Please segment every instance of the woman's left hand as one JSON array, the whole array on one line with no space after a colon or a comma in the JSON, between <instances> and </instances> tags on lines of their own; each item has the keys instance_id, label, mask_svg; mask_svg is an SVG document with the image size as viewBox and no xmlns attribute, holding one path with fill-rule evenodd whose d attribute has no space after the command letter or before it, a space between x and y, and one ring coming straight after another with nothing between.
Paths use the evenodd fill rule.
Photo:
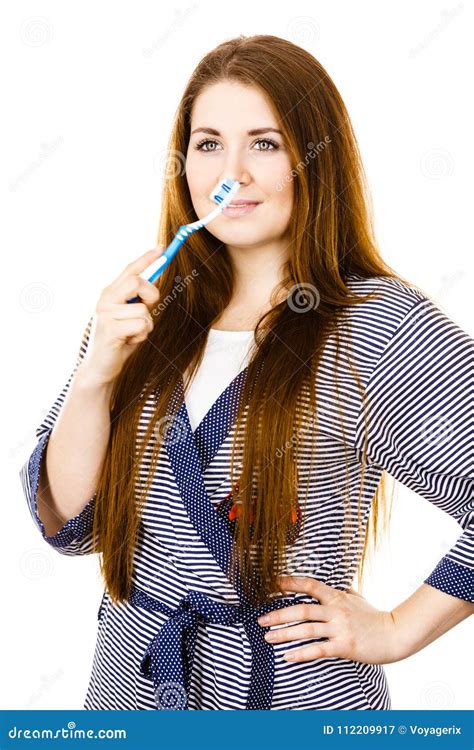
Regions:
<instances>
[{"instance_id":1,"label":"woman's left hand","mask_svg":"<svg viewBox=\"0 0 474 750\"><path fill-rule=\"evenodd\" d=\"M304 662L326 657L339 657L364 663L381 664L390 663L404 658L396 631L396 625L390 611L377 610L360 594L350 589L344 592L331 587L311 577L294 577L284 576L279 579L282 591L293 591L308 594L319 601L319 604L303 603L272 611L266 615L267 620L258 617L258 623L264 626L303 621L299 624L267 631L264 638L271 644L283 643L308 638L328 638L329 640L312 644L303 648L289 649L283 656L288 661Z\"/></svg>"}]
</instances>

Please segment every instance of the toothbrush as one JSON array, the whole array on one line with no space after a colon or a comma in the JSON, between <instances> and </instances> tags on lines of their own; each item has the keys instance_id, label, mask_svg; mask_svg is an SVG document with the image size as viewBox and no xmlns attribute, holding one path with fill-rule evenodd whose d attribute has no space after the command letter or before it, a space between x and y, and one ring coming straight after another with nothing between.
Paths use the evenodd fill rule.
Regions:
<instances>
[{"instance_id":1,"label":"toothbrush","mask_svg":"<svg viewBox=\"0 0 474 750\"><path fill-rule=\"evenodd\" d=\"M144 271L139 274L142 278L147 279L150 283L154 282L167 266L189 235L202 228L219 215L222 211L230 202L240 187L240 182L234 180L228 177L223 180L216 185L209 195L209 199L218 204L216 208L203 218L195 222L180 226L176 233L174 238L161 256L150 264ZM141 301L139 296L127 300L127 304Z\"/></svg>"}]
</instances>

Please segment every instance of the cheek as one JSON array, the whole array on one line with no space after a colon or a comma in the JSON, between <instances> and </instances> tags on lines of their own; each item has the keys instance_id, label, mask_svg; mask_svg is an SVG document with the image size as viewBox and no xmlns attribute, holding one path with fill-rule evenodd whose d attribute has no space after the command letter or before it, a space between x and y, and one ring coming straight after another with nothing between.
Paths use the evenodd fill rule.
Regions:
<instances>
[{"instance_id":1,"label":"cheek","mask_svg":"<svg viewBox=\"0 0 474 750\"><path fill-rule=\"evenodd\" d=\"M275 159L271 165L267 165L266 169L260 173L260 180L265 193L271 198L273 203L283 209L288 209L292 202L293 198L293 181L291 171L291 165L287 157L279 159Z\"/></svg>"},{"instance_id":2,"label":"cheek","mask_svg":"<svg viewBox=\"0 0 474 750\"><path fill-rule=\"evenodd\" d=\"M200 167L198 161L191 152L186 158L185 173L189 189L193 202L198 202L202 197L203 193L206 193L206 189L209 183L209 176L206 171Z\"/></svg>"},{"instance_id":3,"label":"cheek","mask_svg":"<svg viewBox=\"0 0 474 750\"><path fill-rule=\"evenodd\" d=\"M186 178L191 196L193 199L198 196L203 180L202 171L196 168L196 163L192 156L191 156L186 159Z\"/></svg>"},{"instance_id":4,"label":"cheek","mask_svg":"<svg viewBox=\"0 0 474 750\"><path fill-rule=\"evenodd\" d=\"M274 193L274 198L275 204L280 212L281 212L282 218L288 219L291 214L293 206L293 180L288 178L288 173L285 174L278 183Z\"/></svg>"}]
</instances>

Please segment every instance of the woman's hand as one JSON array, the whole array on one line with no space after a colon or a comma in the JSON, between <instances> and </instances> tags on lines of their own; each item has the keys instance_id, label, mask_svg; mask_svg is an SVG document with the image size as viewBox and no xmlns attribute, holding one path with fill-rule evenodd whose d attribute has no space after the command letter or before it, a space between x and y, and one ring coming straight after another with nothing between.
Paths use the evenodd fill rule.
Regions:
<instances>
[{"instance_id":1,"label":"woman's hand","mask_svg":"<svg viewBox=\"0 0 474 750\"><path fill-rule=\"evenodd\" d=\"M126 266L120 275L108 286L102 290L93 318L87 351L80 368L80 376L86 377L90 383L111 384L123 369L126 361L141 343L146 339L153 329L156 322L151 314L160 298L160 292L156 286L139 275L165 251L165 245L159 245ZM128 304L128 300L138 295L142 301Z\"/></svg>"},{"instance_id":2,"label":"woman's hand","mask_svg":"<svg viewBox=\"0 0 474 750\"><path fill-rule=\"evenodd\" d=\"M257 620L260 625L277 625L298 621L305 621L298 624L267 632L264 637L270 644L283 643L309 638L328 638L329 640L285 652L284 659L291 661L304 662L326 657L338 657L365 663L381 664L390 663L405 658L397 638L396 625L391 612L378 610L371 605L362 595L350 589L346 592L335 589L313 578L284 576L279 579L282 591L293 591L307 594L318 600L320 604L303 603L273 611Z\"/></svg>"}]
</instances>

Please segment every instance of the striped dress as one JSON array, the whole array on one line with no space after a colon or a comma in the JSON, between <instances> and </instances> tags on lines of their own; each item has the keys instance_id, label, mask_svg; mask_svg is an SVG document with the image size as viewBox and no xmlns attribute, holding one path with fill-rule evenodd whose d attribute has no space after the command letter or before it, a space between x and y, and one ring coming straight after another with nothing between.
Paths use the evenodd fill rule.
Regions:
<instances>
[{"instance_id":1,"label":"striped dress","mask_svg":"<svg viewBox=\"0 0 474 750\"><path fill-rule=\"evenodd\" d=\"M188 710L244 709L263 706L272 710L333 709L391 709L391 700L383 666L335 657L293 664L282 659L283 652L321 640L316 638L265 646L265 652L253 625L233 616L242 599L221 566L228 539L221 508L230 490L230 454L236 410L245 372L245 367L218 397L193 433L184 402L177 416L186 437L161 450L156 474L144 507L135 554L133 600L114 605L105 589L98 613L97 641L84 708L153 710L172 707L165 694L180 691L183 667L187 673L185 704ZM351 587L362 550L369 510L383 470L452 516L462 526L459 539L423 582L462 599L473 602L473 403L474 341L424 294L389 276L366 279L352 273L347 282L354 293L376 292L376 298L344 310L340 325L340 358L337 373L334 368L335 342L330 337L325 345L317 380L317 430L305 432L297 455L305 533L290 546L285 574L310 576L342 591ZM54 535L47 537L36 509L36 492L44 451L73 375L86 352L91 320L85 332L75 370L36 432L38 443L20 473L31 514L45 541L64 555L84 555L92 552L92 521L95 497ZM362 379L370 406L366 473L361 501L361 526L357 517L364 435L364 409L353 366ZM153 397L143 406L138 437L143 436L154 407ZM318 601L305 594L289 594L285 605ZM257 693L266 697L262 702L248 700ZM182 382L177 387L176 398L183 400ZM348 501L353 512L346 518ZM158 608L144 605L157 602Z\"/></svg>"}]
</instances>

